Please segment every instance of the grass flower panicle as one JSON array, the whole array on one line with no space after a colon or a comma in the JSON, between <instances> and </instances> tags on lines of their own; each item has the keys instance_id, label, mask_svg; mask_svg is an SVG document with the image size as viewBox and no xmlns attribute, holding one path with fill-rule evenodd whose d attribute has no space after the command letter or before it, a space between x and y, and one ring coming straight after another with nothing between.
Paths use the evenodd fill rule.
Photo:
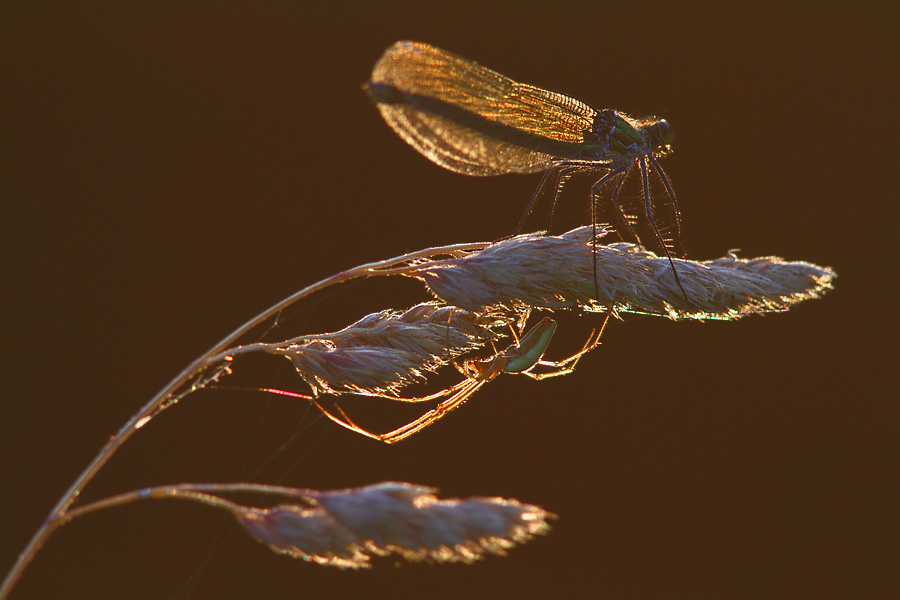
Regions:
<instances>
[{"instance_id":1,"label":"grass flower panicle","mask_svg":"<svg viewBox=\"0 0 900 600\"><path fill-rule=\"evenodd\" d=\"M404 274L421 279L435 296L448 303L473 311L502 307L515 310L525 308L606 310L610 306L619 311L656 314L675 319L735 319L748 314L783 310L800 301L818 297L830 288L835 275L832 270L805 262L789 262L775 256L748 260L732 256L704 262L674 259L679 276L676 281L669 258L661 257L628 243L592 244L590 226L584 226L558 236L527 234L501 241L465 256L431 261L410 267ZM610 230L605 227L599 227L598 239ZM596 252L596 281L593 253Z\"/></svg>"},{"instance_id":2,"label":"grass flower panicle","mask_svg":"<svg viewBox=\"0 0 900 600\"><path fill-rule=\"evenodd\" d=\"M424 380L427 372L433 372L461 354L481 347L499 336L491 329L507 323L508 319L497 313L476 313L434 302L417 304L406 311L386 310L370 314L338 332L298 337L281 342L244 345L231 352L232 356L253 351L261 351L286 357L291 360L298 373L312 388L314 395L350 393L380 395L396 395L403 386Z\"/></svg>"},{"instance_id":3,"label":"grass flower panicle","mask_svg":"<svg viewBox=\"0 0 900 600\"><path fill-rule=\"evenodd\" d=\"M434 496L436 489L405 483L386 482L355 489L304 494L314 506L305 508L294 505L283 505L268 509L245 508L233 512L244 528L252 535L275 551L341 568L370 567L370 555L397 554L410 561L471 563L487 554L505 555L508 548L550 530L547 521L552 515L538 507L500 498L471 498L463 500L440 500Z\"/></svg>"}]
</instances>

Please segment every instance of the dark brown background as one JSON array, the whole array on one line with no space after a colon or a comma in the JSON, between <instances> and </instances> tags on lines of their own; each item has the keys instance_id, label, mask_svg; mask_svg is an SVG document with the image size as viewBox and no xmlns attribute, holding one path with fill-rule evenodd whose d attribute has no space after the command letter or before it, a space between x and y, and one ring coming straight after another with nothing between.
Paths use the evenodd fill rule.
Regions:
<instances>
[{"instance_id":1,"label":"dark brown background","mask_svg":"<svg viewBox=\"0 0 900 600\"><path fill-rule=\"evenodd\" d=\"M680 195L690 256L710 259L738 246L743 256L776 255L833 266L840 275L835 291L794 311L730 323L690 324L647 318L613 324L600 347L569 377L543 382L504 376L440 424L395 447L382 446L312 419L302 402L253 393L211 393L186 401L137 434L87 491L87 499L156 483L250 479L325 489L400 479L438 486L449 496L502 495L537 503L561 515L550 536L473 567L401 566L381 560L372 572L344 573L274 556L239 532L220 513L184 503L141 502L77 521L55 534L17 588L14 598L219 598L469 596L648 598L882 598L897 593L897 500L896 291L898 17L875 3L846 8L671 9L669 2L600 3L561 12L562 3L496 8L491 2L301 8L292 3L267 2L238 7L216 3L140 3L140 7L5 6L0 13L0 104L5 323L0 445L3 478L0 571L8 567L58 497L114 431L175 373L241 322L298 288L350 266L437 244L493 239L510 234L538 176L468 178L441 170L416 154L387 128L359 89L379 54L398 38L429 41L524 81L635 114L663 114L678 131L675 154L664 163ZM339 327L371 311L424 298L416 285L361 285L302 313L307 333ZM583 320L561 331L559 347L577 345L590 325ZM285 368L263 383L304 390ZM266 461L300 424L308 427L272 462ZM407 413L382 403L395 423Z\"/></svg>"}]
</instances>

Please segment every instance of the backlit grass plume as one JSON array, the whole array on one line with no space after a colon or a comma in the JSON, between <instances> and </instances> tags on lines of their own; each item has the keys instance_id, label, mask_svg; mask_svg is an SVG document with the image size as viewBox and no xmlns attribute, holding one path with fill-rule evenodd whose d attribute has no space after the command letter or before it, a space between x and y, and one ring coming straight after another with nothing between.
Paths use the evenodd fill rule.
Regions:
<instances>
[{"instance_id":1,"label":"backlit grass plume","mask_svg":"<svg viewBox=\"0 0 900 600\"><path fill-rule=\"evenodd\" d=\"M141 499L182 499L229 511L247 533L276 552L322 565L355 569L371 567L371 557L394 554L413 562L459 562L470 564L489 555L505 556L508 549L549 531L548 520L556 516L539 507L504 498L480 497L461 499L438 499L435 488L406 483L384 482L363 487L326 491L247 483L185 484L152 487L124 493L70 510L67 520ZM248 506L227 500L222 493L249 492L284 498L285 502L271 508Z\"/></svg>"},{"instance_id":2,"label":"backlit grass plume","mask_svg":"<svg viewBox=\"0 0 900 600\"><path fill-rule=\"evenodd\" d=\"M338 332L297 337L282 342L249 344L231 351L232 356L259 351L284 356L291 360L300 376L311 386L314 395L352 393L380 395L396 395L402 386L424 380L426 372L433 372L461 354L479 348L499 335L491 330L508 322L498 314L473 312L428 301L403 311L386 310L370 314Z\"/></svg>"},{"instance_id":3,"label":"backlit grass plume","mask_svg":"<svg viewBox=\"0 0 900 600\"><path fill-rule=\"evenodd\" d=\"M541 508L501 498L479 498L440 500L434 495L435 489L403 483L388 482L351 490L304 494L313 507L304 508L293 505L283 505L270 509L239 509L232 512L249 533L275 551L326 565L348 568L370 567L370 556L396 554L413 562L473 562L488 554L504 556L509 548L548 531L547 519L552 516Z\"/></svg>"},{"instance_id":4,"label":"backlit grass plume","mask_svg":"<svg viewBox=\"0 0 900 600\"><path fill-rule=\"evenodd\" d=\"M445 302L473 311L500 306L512 309L531 308L559 309L580 307L592 310L612 307L621 311L657 314L674 319L734 319L755 313L785 310L801 301L818 297L830 288L835 275L831 269L804 262L789 262L777 257L740 259L733 255L702 262L661 257L628 243L591 244L591 226L584 226L558 236L528 234L501 241L464 256L432 261L409 268L406 274L423 280L433 294ZM672 271L672 261L679 274L680 286ZM607 233L607 228L600 227L598 239ZM595 272L594 251L596 255L596 287Z\"/></svg>"}]
</instances>

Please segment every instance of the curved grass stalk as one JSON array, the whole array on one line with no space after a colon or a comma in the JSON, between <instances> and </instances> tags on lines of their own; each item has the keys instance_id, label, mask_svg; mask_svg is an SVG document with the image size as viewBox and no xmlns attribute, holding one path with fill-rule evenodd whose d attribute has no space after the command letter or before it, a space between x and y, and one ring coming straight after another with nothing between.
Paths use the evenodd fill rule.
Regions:
<instances>
[{"instance_id":1,"label":"curved grass stalk","mask_svg":"<svg viewBox=\"0 0 900 600\"><path fill-rule=\"evenodd\" d=\"M122 426L106 443L98 454L70 486L53 508L22 552L0 586L0 600L7 598L12 589L34 557L52 533L65 522L69 510L84 488L128 438L163 410L174 404L187 395L217 380L228 371L230 360L227 350L242 337L271 317L299 301L328 287L362 277L379 276L389 276L418 260L442 256L460 257L466 253L488 247L490 243L452 245L421 250L398 257L366 264L341 272L302 289L262 312L232 332L194 361L173 379Z\"/></svg>"},{"instance_id":2,"label":"curved grass stalk","mask_svg":"<svg viewBox=\"0 0 900 600\"><path fill-rule=\"evenodd\" d=\"M410 561L471 563L489 554L505 555L508 548L549 531L548 520L555 516L539 507L504 498L437 499L435 488L398 482L384 482L363 487L326 491L247 483L185 484L158 486L119 494L69 511L65 522L97 511L145 499L179 499L197 502L229 512L247 533L275 552L342 569L369 568L371 556L397 554ZM271 508L240 505L217 494L247 492L279 496L290 501Z\"/></svg>"}]
</instances>

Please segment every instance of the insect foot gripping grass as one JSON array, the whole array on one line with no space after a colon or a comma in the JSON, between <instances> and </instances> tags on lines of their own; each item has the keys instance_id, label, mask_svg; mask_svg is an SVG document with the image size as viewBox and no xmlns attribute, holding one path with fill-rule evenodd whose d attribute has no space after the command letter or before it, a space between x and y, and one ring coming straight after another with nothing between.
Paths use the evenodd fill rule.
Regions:
<instances>
[{"instance_id":1,"label":"insect foot gripping grass","mask_svg":"<svg viewBox=\"0 0 900 600\"><path fill-rule=\"evenodd\" d=\"M675 320L698 319L729 320L749 315L785 311L802 301L819 297L830 289L836 274L829 268L771 257L744 260L732 255L704 262L675 259L683 288L674 277L673 258L660 257L631 243L601 244L607 226L584 226L558 236L527 234L496 242L464 243L426 249L349 269L304 288L257 315L191 363L123 425L53 507L0 586L0 600L5 599L53 532L77 517L144 498L181 498L228 511L249 534L276 551L318 564L349 568L369 567L371 557L390 554L427 562L471 562L489 554L503 555L509 547L547 532L550 514L536 506L502 498L438 499L431 488L405 483L381 483L359 488L327 492L250 483L192 483L145 488L80 505L81 492L125 442L157 415L202 389L214 389L241 366L241 357L255 352L287 358L312 394L278 391L314 404L343 427L383 442L396 442L423 431L502 373L523 373L536 380L568 374L597 344L610 315L631 312L662 316ZM420 280L436 299L404 310L381 309L334 333L302 335L265 343L252 339L261 330L268 331L284 311L320 291L358 278L404 276ZM356 425L339 405L329 412L322 401L348 395L403 402L438 402L434 409L386 434L374 434ZM556 320L546 316L529 327L529 317L537 311L551 313L569 310L604 312L603 318L580 351L561 361L543 359L557 328ZM402 389L453 365L464 379L425 397L403 397ZM254 491L289 499L273 509L236 504L222 495ZM502 351L494 343L506 337L513 339Z\"/></svg>"}]
</instances>

